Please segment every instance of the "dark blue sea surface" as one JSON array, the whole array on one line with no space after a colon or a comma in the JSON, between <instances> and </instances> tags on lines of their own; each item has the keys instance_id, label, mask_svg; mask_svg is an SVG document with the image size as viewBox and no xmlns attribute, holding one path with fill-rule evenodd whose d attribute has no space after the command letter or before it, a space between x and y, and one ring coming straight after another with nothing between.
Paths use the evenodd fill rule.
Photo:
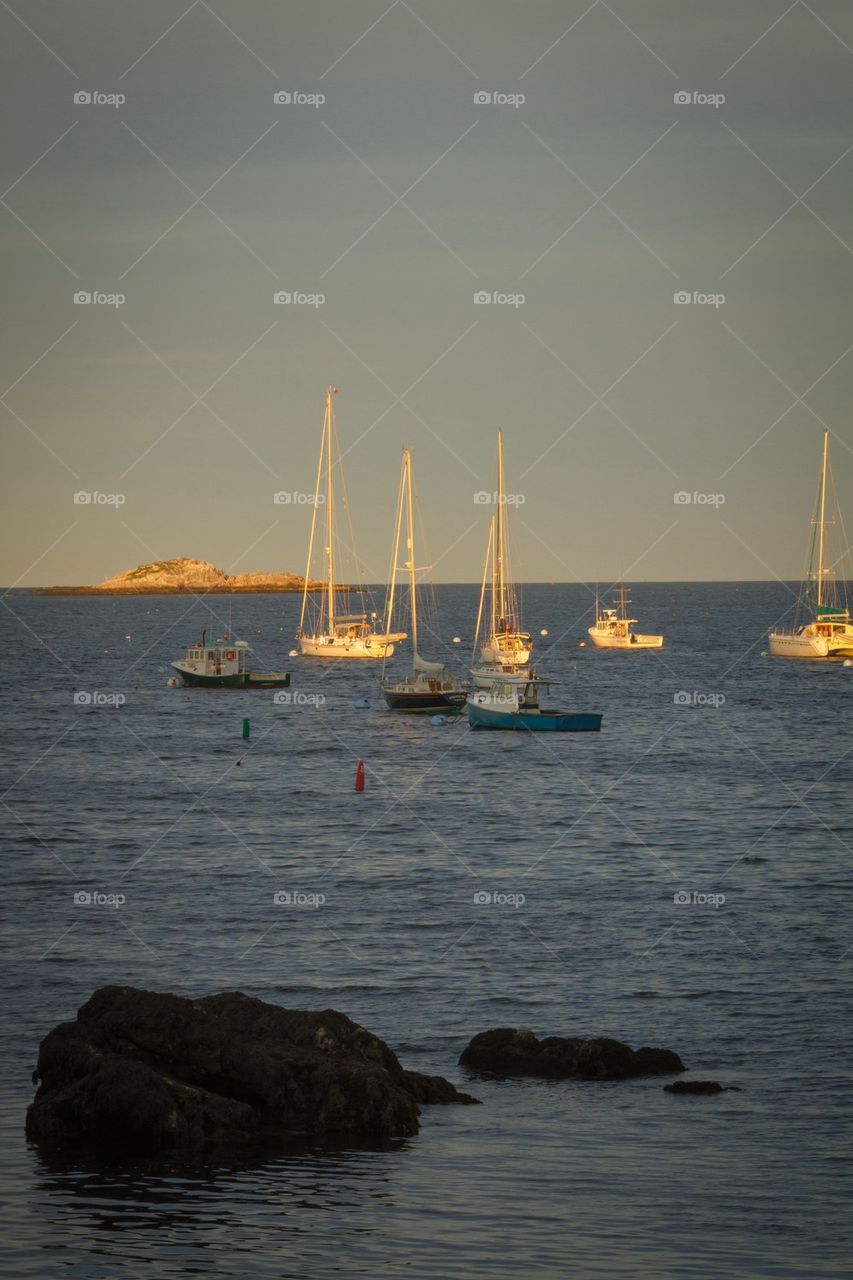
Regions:
<instances>
[{"instance_id":1,"label":"dark blue sea surface","mask_svg":"<svg viewBox=\"0 0 853 1280\"><path fill-rule=\"evenodd\" d=\"M494 734L388 712L378 692L376 665L289 658L299 603L293 596L84 598L8 594L1 616L4 675L5 1070L3 1077L5 1275L78 1279L410 1277L414 1280L583 1277L620 1279L849 1276L851 950L848 926L853 838L853 667L769 659L765 633L791 603L783 584L644 584L633 589L640 630L666 632L662 653L604 653L583 646L594 600L585 586L527 586L524 619L536 634L540 672L556 678L554 705L605 713L601 735ZM49 1160L24 1141L24 1118L40 1039L107 982L199 995L232 988L294 1008L338 1008L388 1041L407 1067L446 1075L481 1098L483 1107L424 1108L421 1133L385 1151L315 1151L239 1166L194 1169ZM678 1050L694 1075L740 1088L714 1097L672 1097L655 1078L618 1083L469 1080L456 1059L474 1032L507 1024L544 1034L601 1035ZM293 672L289 705L264 692L170 689L168 664L206 627L218 635L233 609L233 631L254 645L259 665ZM425 657L469 658L477 588L441 587L441 640L423 641ZM323 895L322 905L276 904L275 893ZM75 894L124 895L123 904L75 902ZM353 792L357 759L366 761L366 792ZM401 647L392 668L405 671L409 646Z\"/></svg>"}]
</instances>

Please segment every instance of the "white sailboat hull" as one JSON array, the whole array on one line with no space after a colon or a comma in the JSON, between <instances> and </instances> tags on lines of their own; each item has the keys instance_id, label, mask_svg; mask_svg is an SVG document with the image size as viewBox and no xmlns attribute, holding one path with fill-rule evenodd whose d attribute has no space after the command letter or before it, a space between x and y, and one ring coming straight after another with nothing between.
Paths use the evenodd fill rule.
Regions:
<instances>
[{"instance_id":1,"label":"white sailboat hull","mask_svg":"<svg viewBox=\"0 0 853 1280\"><path fill-rule=\"evenodd\" d=\"M594 627L589 627L588 633L596 647L601 648L626 650L630 651L635 650L662 649L664 639L662 635L645 635L634 633L616 635Z\"/></svg>"},{"instance_id":2,"label":"white sailboat hull","mask_svg":"<svg viewBox=\"0 0 853 1280\"><path fill-rule=\"evenodd\" d=\"M530 649L522 648L509 654L498 647L487 644L482 646L481 653L482 660L487 663L495 663L518 668L525 667L529 664L532 655Z\"/></svg>"},{"instance_id":3,"label":"white sailboat hull","mask_svg":"<svg viewBox=\"0 0 853 1280\"><path fill-rule=\"evenodd\" d=\"M834 627L826 633L820 635L814 627L806 627L792 633L771 633L769 637L769 651L772 656L791 658L820 659L848 657L853 655L853 624Z\"/></svg>"},{"instance_id":4,"label":"white sailboat hull","mask_svg":"<svg viewBox=\"0 0 853 1280\"><path fill-rule=\"evenodd\" d=\"M532 672L530 666L516 667L499 663L488 663L470 668L475 686L480 689L490 689L498 680L505 684L520 688L526 685L532 677Z\"/></svg>"},{"instance_id":5,"label":"white sailboat hull","mask_svg":"<svg viewBox=\"0 0 853 1280\"><path fill-rule=\"evenodd\" d=\"M393 654L395 646L393 640L376 635L352 638L324 635L299 637L298 643L301 655L321 658L325 660L347 659L354 660L378 660L390 658Z\"/></svg>"}]
</instances>

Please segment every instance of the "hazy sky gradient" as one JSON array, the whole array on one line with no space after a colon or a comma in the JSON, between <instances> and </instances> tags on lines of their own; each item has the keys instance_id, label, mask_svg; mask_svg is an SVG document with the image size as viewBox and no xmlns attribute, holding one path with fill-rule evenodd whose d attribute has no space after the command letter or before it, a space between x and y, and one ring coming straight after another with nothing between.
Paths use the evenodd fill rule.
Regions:
<instances>
[{"instance_id":1,"label":"hazy sky gradient","mask_svg":"<svg viewBox=\"0 0 853 1280\"><path fill-rule=\"evenodd\" d=\"M11 0L26 25L1 8L5 121L0 218L6 267L0 371L4 442L2 583L91 583L151 557L198 556L231 570L303 569L310 512L272 504L274 491L312 489L326 384L334 383L356 538L369 578L386 569L402 445L410 448L438 580L479 580L488 516L472 495L494 487L494 430L504 427L509 488L525 497L514 523L518 576L531 580L795 578L802 569L824 422L832 428L836 484L853 526L853 314L853 13L844 0L749 0L610 0L606 3L497 0L325 0L121 4ZM122 508L73 505L76 490L124 494ZM74 305L79 290L125 293L124 307ZM325 294L322 307L273 305L275 290ZM674 305L678 289L725 294L724 306ZM476 290L525 294L523 306L474 305ZM323 106L273 104L277 89L327 95ZM676 490L725 494L723 506L675 505ZM125 105L74 105L78 90L126 94ZM723 106L673 103L676 91L726 94ZM526 95L523 106L475 104L477 91Z\"/></svg>"}]
</instances>

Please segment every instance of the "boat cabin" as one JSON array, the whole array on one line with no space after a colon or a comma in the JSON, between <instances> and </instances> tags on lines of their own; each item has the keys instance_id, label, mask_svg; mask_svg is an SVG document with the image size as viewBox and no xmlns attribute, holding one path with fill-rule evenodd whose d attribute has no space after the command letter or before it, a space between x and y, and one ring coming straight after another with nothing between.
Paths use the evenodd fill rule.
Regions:
<instances>
[{"instance_id":1,"label":"boat cabin","mask_svg":"<svg viewBox=\"0 0 853 1280\"><path fill-rule=\"evenodd\" d=\"M200 676L214 676L239 674L245 670L246 658L250 651L249 646L245 641L237 641L224 637L213 645L197 642L187 648L181 668Z\"/></svg>"}]
</instances>

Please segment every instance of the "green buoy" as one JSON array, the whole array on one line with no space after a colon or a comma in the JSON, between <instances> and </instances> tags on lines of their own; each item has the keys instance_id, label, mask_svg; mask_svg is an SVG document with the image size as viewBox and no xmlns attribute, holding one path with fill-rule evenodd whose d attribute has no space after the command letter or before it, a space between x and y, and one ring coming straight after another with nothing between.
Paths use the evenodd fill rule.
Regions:
<instances>
[{"instance_id":1,"label":"green buoy","mask_svg":"<svg viewBox=\"0 0 853 1280\"><path fill-rule=\"evenodd\" d=\"M242 737L244 740L248 740L250 736L250 722L248 718L244 718L242 722Z\"/></svg>"}]
</instances>

